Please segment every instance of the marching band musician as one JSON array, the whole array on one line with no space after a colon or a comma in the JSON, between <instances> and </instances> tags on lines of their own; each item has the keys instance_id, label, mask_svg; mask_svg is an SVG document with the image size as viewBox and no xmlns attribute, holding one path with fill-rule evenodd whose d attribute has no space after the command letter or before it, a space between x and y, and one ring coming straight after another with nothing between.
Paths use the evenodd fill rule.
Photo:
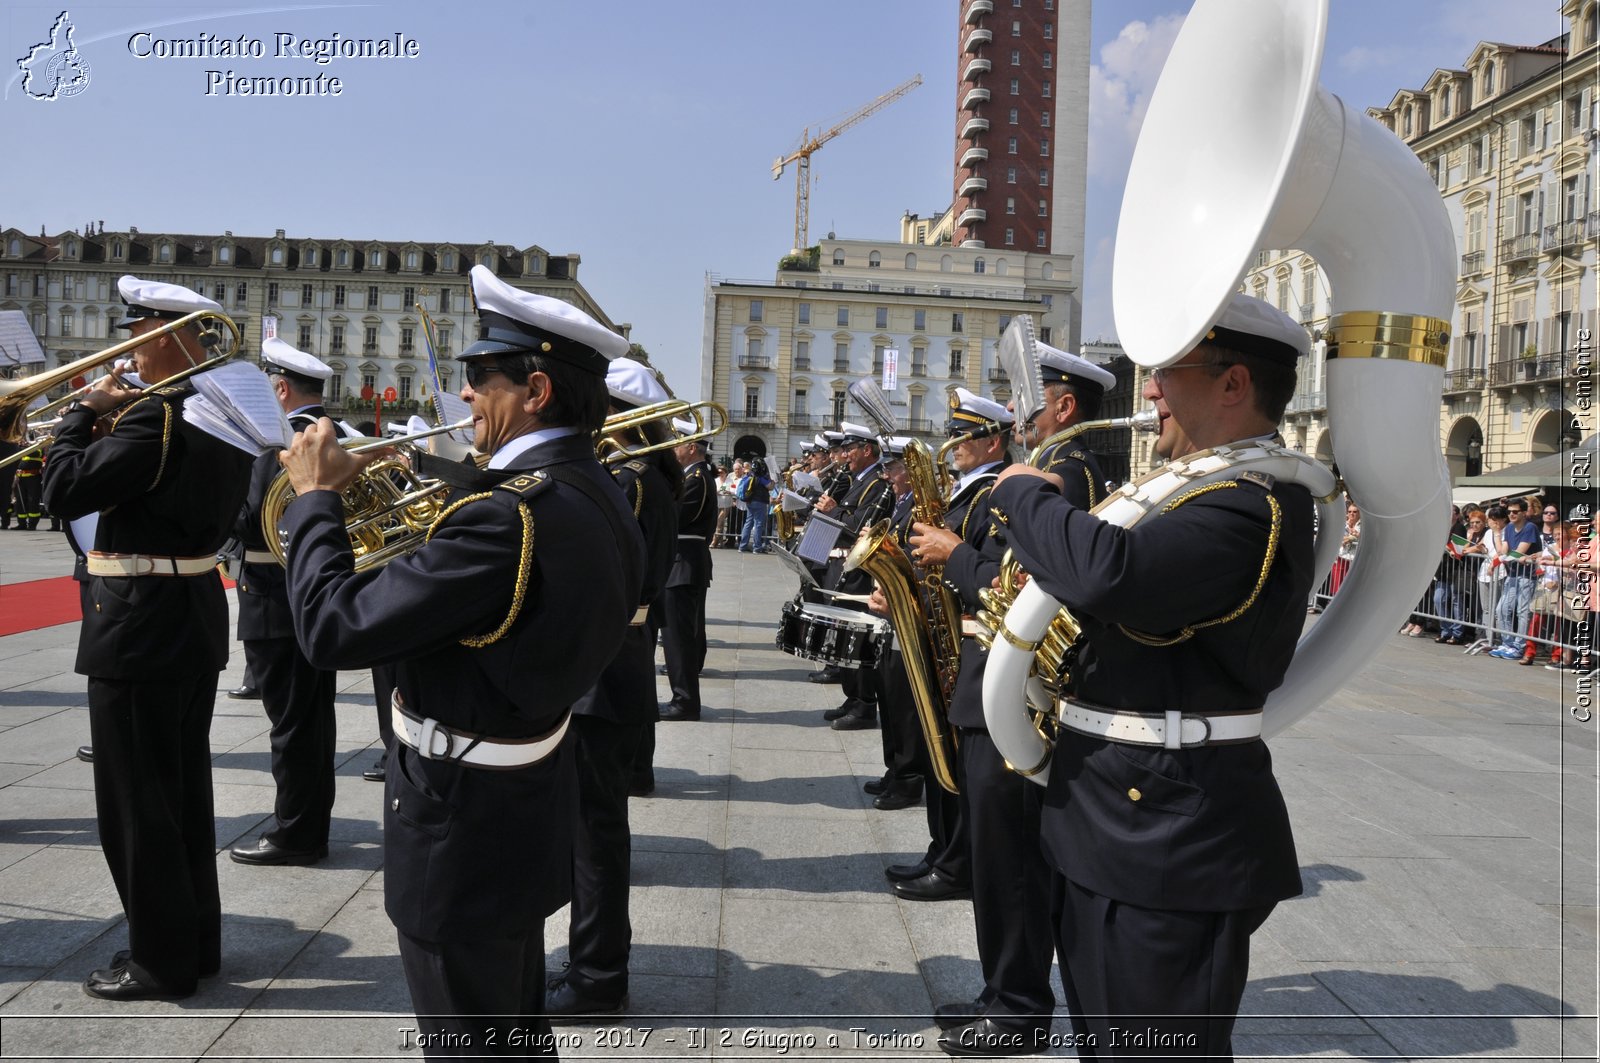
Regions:
<instances>
[{"instance_id":1,"label":"marching band musician","mask_svg":"<svg viewBox=\"0 0 1600 1063\"><path fill-rule=\"evenodd\" d=\"M887 869L898 897L932 901L971 896L983 986L972 1002L941 1005L934 1016L944 1031L939 1046L952 1055L993 1055L1019 1036L1030 1045L1050 1028L1054 997L1050 984L1049 873L1039 849L1038 827L1041 799L1037 786L1010 772L987 732L982 706L982 682L987 653L976 641L974 623L963 617L960 667L948 715L957 732L957 777L959 792L954 813L931 825L932 843L923 864ZM953 392L948 432L953 437L969 433L975 437L953 448L953 463L959 475L947 507L943 530L919 523L912 527L913 560L942 566L945 582L955 589L967 614L978 610L978 595L997 575L1005 549L1004 530L992 512L992 491L998 475L1010 464L1006 453L1014 418L998 403L957 387Z\"/></svg>"},{"instance_id":2,"label":"marching band musician","mask_svg":"<svg viewBox=\"0 0 1600 1063\"><path fill-rule=\"evenodd\" d=\"M181 411L194 386L186 382L131 392L109 375L61 413L42 488L51 512L69 521L97 511L101 514L86 565L90 578L75 670L87 676L98 826L104 855L127 916L130 947L84 982L88 995L113 1000L189 997L199 978L218 972L221 958L221 911L217 880L209 733L220 672L227 662L227 605L215 560L234 523L248 485L249 455L189 424ZM221 311L220 305L178 285L122 276L117 287L128 308L117 325L137 338L197 310ZM133 358L142 380L159 382L204 360L207 336L193 323L140 344ZM96 424L106 414L113 416L95 439Z\"/></svg>"},{"instance_id":3,"label":"marching band musician","mask_svg":"<svg viewBox=\"0 0 1600 1063\"><path fill-rule=\"evenodd\" d=\"M872 578L863 571L843 573L843 559L862 529L889 515L894 495L882 474L879 444L870 429L856 423L840 422L840 450L851 484L842 497L829 493L817 501L815 510L844 521L847 533L830 555L825 586L832 590L864 595L872 591ZM841 705L823 714L835 731L869 729L877 725L878 676L876 664L842 669L839 680L846 697ZM839 606L864 611L864 606L843 600Z\"/></svg>"},{"instance_id":4,"label":"marching band musician","mask_svg":"<svg viewBox=\"0 0 1600 1063\"><path fill-rule=\"evenodd\" d=\"M396 662L394 740L385 786L385 905L392 920L425 1051L431 1057L555 1054L544 1006L543 920L570 900L571 829L576 789L573 743L564 742L573 704L594 685L622 643L640 596L644 548L631 508L597 459L591 437L606 417L606 365L629 349L627 341L565 302L512 288L478 265L470 273L479 316L479 339L460 354L477 447L491 455L484 489L455 498L414 553L357 575L339 494L371 459L342 450L328 419L298 435L283 460L298 495L279 525L287 543L289 596L300 646L316 667L355 669Z\"/></svg>"},{"instance_id":5,"label":"marching band musician","mask_svg":"<svg viewBox=\"0 0 1600 1063\"><path fill-rule=\"evenodd\" d=\"M1173 501L1158 518L1125 529L1099 521L1057 490L1056 477L1016 466L1004 473L993 494L1018 560L1044 590L1073 610L1085 638L1071 674L1071 718L1064 719L1042 817L1043 840L1053 873L1061 975L1076 1034L1095 1038L1079 1055L1115 1043L1109 1023L1150 1032L1149 1044L1163 1057L1231 1058L1231 1033L1247 976L1249 939L1278 901L1302 892L1288 816L1260 730L1262 704L1283 679L1299 637L1312 576L1313 505L1305 489L1253 471ZM1272 438L1296 383L1295 361L1309 352L1308 335L1289 316L1258 299L1235 293L1213 330L1177 362L1152 371L1143 392L1161 418L1156 454L1172 461L1222 444Z\"/></svg>"},{"instance_id":6,"label":"marching band musician","mask_svg":"<svg viewBox=\"0 0 1600 1063\"><path fill-rule=\"evenodd\" d=\"M683 442L673 451L683 471L675 556L663 595L663 651L671 692L671 702L660 711L659 719L670 721L699 721L702 709L699 680L706 656L705 603L713 569L709 543L716 526L716 477L707 458L707 445L703 439ZM695 429L692 421L674 421L674 426L686 435Z\"/></svg>"},{"instance_id":7,"label":"marching band musician","mask_svg":"<svg viewBox=\"0 0 1600 1063\"><path fill-rule=\"evenodd\" d=\"M1030 452L1051 437L1079 423L1098 419L1103 394L1115 385L1115 375L1080 356L1037 342L1045 402L1044 407L1028 422L1017 425L1019 441ZM1054 445L1039 458L1038 467L1044 471L1062 476L1064 481L1082 480L1083 486L1082 502L1078 501L1076 486L1068 499L1084 508L1091 508L1104 499L1106 479L1097 458L1078 437Z\"/></svg>"},{"instance_id":8,"label":"marching band musician","mask_svg":"<svg viewBox=\"0 0 1600 1063\"><path fill-rule=\"evenodd\" d=\"M251 472L249 490L234 533L244 552L238 582L238 638L243 642L249 674L253 676L271 725L271 767L276 789L273 826L254 841L233 847L229 856L236 862L251 865L311 865L326 857L335 792L334 761L337 732L334 710L336 671L314 668L297 646L286 589L284 570L267 548L261 523L261 506L281 468L276 449L258 456ZM278 401L296 433L309 428L327 414L322 407L322 390L333 369L318 359L274 337L263 340L260 355Z\"/></svg>"},{"instance_id":9,"label":"marching band musician","mask_svg":"<svg viewBox=\"0 0 1600 1063\"><path fill-rule=\"evenodd\" d=\"M678 507L683 471L673 455L663 450L611 464L611 472L636 516L645 544L645 564L640 600L620 650L606 667L598 684L573 706L578 786L573 842L572 887L567 972L550 983L544 1010L553 1023L571 1023L583 1016L618 1013L626 1006L631 929L629 919L630 846L628 799L633 764L644 734L656 722L654 643L646 626L646 614L665 584L676 551ZM612 360L606 378L613 413L669 400L670 395L648 367L627 357ZM655 421L622 441L626 444L666 442L669 432Z\"/></svg>"}]
</instances>

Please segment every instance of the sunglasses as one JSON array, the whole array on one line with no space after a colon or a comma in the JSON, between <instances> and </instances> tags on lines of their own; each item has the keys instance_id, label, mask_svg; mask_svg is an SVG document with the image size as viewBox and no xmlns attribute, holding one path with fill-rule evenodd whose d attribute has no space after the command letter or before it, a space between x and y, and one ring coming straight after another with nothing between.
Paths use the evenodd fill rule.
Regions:
<instances>
[{"instance_id":1,"label":"sunglasses","mask_svg":"<svg viewBox=\"0 0 1600 1063\"><path fill-rule=\"evenodd\" d=\"M1180 370L1196 368L1221 370L1239 363L1233 362L1221 362L1215 363L1193 362L1152 369L1150 375L1158 385L1163 384L1169 374Z\"/></svg>"},{"instance_id":2,"label":"sunglasses","mask_svg":"<svg viewBox=\"0 0 1600 1063\"><path fill-rule=\"evenodd\" d=\"M465 362L464 375L468 385L474 389L480 388L485 382L490 374L499 373L515 379L515 371L493 363Z\"/></svg>"}]
</instances>

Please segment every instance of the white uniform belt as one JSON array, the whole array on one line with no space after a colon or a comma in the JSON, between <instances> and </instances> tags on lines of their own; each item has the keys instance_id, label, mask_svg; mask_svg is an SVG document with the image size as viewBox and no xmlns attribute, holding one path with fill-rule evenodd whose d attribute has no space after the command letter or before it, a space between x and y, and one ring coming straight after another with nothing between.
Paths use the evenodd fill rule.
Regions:
<instances>
[{"instance_id":1,"label":"white uniform belt","mask_svg":"<svg viewBox=\"0 0 1600 1063\"><path fill-rule=\"evenodd\" d=\"M272 552L265 550L245 549L243 557L243 562L251 564L278 564L278 559Z\"/></svg>"},{"instance_id":2,"label":"white uniform belt","mask_svg":"<svg viewBox=\"0 0 1600 1063\"><path fill-rule=\"evenodd\" d=\"M1058 721L1065 727L1076 732L1121 743L1174 749L1247 742L1260 738L1263 714L1261 710L1196 714L1170 710L1164 713L1150 714L1092 707L1067 698L1059 698L1057 702Z\"/></svg>"},{"instance_id":3,"label":"white uniform belt","mask_svg":"<svg viewBox=\"0 0 1600 1063\"><path fill-rule=\"evenodd\" d=\"M543 760L556 750L567 731L571 717L570 711L565 714L557 727L544 735L529 739L515 740L495 739L447 728L434 719L420 719L402 707L397 694L391 705L391 720L395 737L427 759L448 760L483 768L506 770L530 766Z\"/></svg>"},{"instance_id":4,"label":"white uniform belt","mask_svg":"<svg viewBox=\"0 0 1600 1063\"><path fill-rule=\"evenodd\" d=\"M641 626L645 624L650 606L646 605L640 605L630 621L630 626Z\"/></svg>"},{"instance_id":5,"label":"white uniform belt","mask_svg":"<svg viewBox=\"0 0 1600 1063\"><path fill-rule=\"evenodd\" d=\"M214 554L197 557L181 557L89 551L85 565L90 575L106 577L163 576L185 576L202 575L213 570L218 562Z\"/></svg>"}]
</instances>

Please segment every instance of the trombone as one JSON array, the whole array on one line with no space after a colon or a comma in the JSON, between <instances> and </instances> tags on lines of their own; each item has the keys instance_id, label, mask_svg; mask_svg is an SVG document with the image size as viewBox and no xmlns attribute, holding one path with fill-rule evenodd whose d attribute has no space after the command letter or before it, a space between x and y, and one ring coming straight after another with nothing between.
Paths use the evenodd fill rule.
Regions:
<instances>
[{"instance_id":1,"label":"trombone","mask_svg":"<svg viewBox=\"0 0 1600 1063\"><path fill-rule=\"evenodd\" d=\"M691 442L707 440L727 429L729 419L726 409L716 402L705 400L694 402L672 398L609 415L605 420L596 444L597 456L602 463L610 465ZM654 442L626 439L630 433L640 433L645 426L670 418L686 418L694 420L695 431Z\"/></svg>"},{"instance_id":2,"label":"trombone","mask_svg":"<svg viewBox=\"0 0 1600 1063\"><path fill-rule=\"evenodd\" d=\"M50 414L99 383L98 379L30 413L28 407L38 398L57 386L102 365L113 362L140 345L204 320L215 322L211 327L202 327L200 342L206 348L221 348L201 361L148 387L169 386L210 369L235 356L242 347L242 333L230 317L217 311L199 310L165 323L157 328L60 367L19 380L0 380L0 440L19 443L42 429ZM48 445L51 436L35 440L24 450L0 462L1 469Z\"/></svg>"}]
</instances>

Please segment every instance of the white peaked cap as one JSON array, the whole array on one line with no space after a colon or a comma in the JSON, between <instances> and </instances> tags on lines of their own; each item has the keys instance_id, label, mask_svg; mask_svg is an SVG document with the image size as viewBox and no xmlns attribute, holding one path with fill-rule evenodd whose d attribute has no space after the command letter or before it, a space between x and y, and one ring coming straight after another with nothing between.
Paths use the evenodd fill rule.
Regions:
<instances>
[{"instance_id":1,"label":"white peaked cap","mask_svg":"<svg viewBox=\"0 0 1600 1063\"><path fill-rule=\"evenodd\" d=\"M635 406L644 406L668 400L670 396L654 372L644 364L626 357L620 357L611 361L606 371L606 381L608 392L613 399Z\"/></svg>"},{"instance_id":2,"label":"white peaked cap","mask_svg":"<svg viewBox=\"0 0 1600 1063\"><path fill-rule=\"evenodd\" d=\"M161 281L144 280L127 274L118 279L118 293L128 305L124 318L113 327L127 328L137 319L148 317L178 318L197 311L205 310L221 313L222 305L186 287Z\"/></svg>"},{"instance_id":3,"label":"white peaked cap","mask_svg":"<svg viewBox=\"0 0 1600 1063\"><path fill-rule=\"evenodd\" d=\"M304 377L320 381L328 380L333 374L332 368L317 358L296 348L274 336L262 341L261 356L268 372L276 368Z\"/></svg>"},{"instance_id":4,"label":"white peaked cap","mask_svg":"<svg viewBox=\"0 0 1600 1063\"><path fill-rule=\"evenodd\" d=\"M1116 378L1110 371L1078 355L1041 343L1036 343L1045 383L1050 383L1065 377L1094 384L1107 391L1115 386Z\"/></svg>"},{"instance_id":5,"label":"white peaked cap","mask_svg":"<svg viewBox=\"0 0 1600 1063\"><path fill-rule=\"evenodd\" d=\"M630 343L582 310L566 302L513 287L501 280L483 265L475 265L469 273L480 323L478 341L462 351L457 360L492 354L524 352L554 357L594 372L604 372L608 361L627 354Z\"/></svg>"}]
</instances>

